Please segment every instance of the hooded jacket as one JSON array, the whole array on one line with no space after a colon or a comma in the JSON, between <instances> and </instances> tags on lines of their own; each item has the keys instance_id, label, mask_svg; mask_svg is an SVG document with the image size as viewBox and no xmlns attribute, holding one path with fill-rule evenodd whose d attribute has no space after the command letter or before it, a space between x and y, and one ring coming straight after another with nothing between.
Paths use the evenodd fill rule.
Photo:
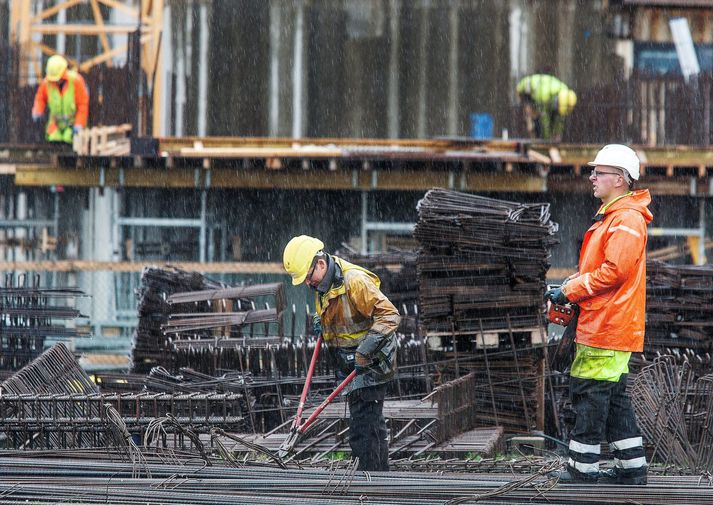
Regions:
<instances>
[{"instance_id":1,"label":"hooded jacket","mask_svg":"<svg viewBox=\"0 0 713 505\"><path fill-rule=\"evenodd\" d=\"M337 374L340 379L349 374L354 366L354 353L359 352L373 363L368 372L357 376L345 390L345 395L354 390L387 382L394 376L396 365L396 338L395 334L401 319L397 309L380 290L380 281L377 275L361 267L335 256L331 256L337 267L339 282L335 282L325 294L316 294L316 309L321 321L324 340L336 353L338 365L344 368Z\"/></svg>"},{"instance_id":2,"label":"hooded jacket","mask_svg":"<svg viewBox=\"0 0 713 505\"><path fill-rule=\"evenodd\" d=\"M595 217L595 221L585 234L580 254L578 275L564 285L563 290L569 301L578 304L580 308L576 339L577 343L598 348L634 352L643 352L645 325L646 283L646 261L647 225L654 218L648 208L652 198L648 190L639 190L616 201Z\"/></svg>"}]
</instances>

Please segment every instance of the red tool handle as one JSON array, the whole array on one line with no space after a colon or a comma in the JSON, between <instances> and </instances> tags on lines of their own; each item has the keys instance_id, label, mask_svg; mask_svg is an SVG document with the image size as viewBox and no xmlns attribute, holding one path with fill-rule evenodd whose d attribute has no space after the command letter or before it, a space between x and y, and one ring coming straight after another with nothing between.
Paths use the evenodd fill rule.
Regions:
<instances>
[{"instance_id":1,"label":"red tool handle","mask_svg":"<svg viewBox=\"0 0 713 505\"><path fill-rule=\"evenodd\" d=\"M311 425L318 416L335 397L358 375L355 369L342 382L316 409L304 423L298 428L298 432L304 434L309 426Z\"/></svg>"},{"instance_id":2,"label":"red tool handle","mask_svg":"<svg viewBox=\"0 0 713 505\"><path fill-rule=\"evenodd\" d=\"M303 389L298 406L298 409L294 420L292 424L292 428L296 428L299 427L306 399L310 386L315 367L320 350L322 341L322 334L320 333L316 342Z\"/></svg>"}]
</instances>

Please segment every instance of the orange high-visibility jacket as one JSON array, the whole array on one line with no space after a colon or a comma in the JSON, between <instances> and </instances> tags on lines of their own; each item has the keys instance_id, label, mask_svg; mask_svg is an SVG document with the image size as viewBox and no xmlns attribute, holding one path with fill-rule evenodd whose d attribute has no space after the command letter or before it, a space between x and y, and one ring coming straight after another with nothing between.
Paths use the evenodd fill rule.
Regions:
<instances>
[{"instance_id":1,"label":"orange high-visibility jacket","mask_svg":"<svg viewBox=\"0 0 713 505\"><path fill-rule=\"evenodd\" d=\"M89 100L89 96L86 84L83 78L78 72L66 71L65 78L74 80L74 88L76 108L76 112L73 124L86 128L88 118ZM57 83L48 81L45 77L42 81L36 93L32 113L39 115L44 114L48 101L48 86L53 86L63 96L70 88L69 83L65 84L61 92Z\"/></svg>"},{"instance_id":2,"label":"orange high-visibility jacket","mask_svg":"<svg viewBox=\"0 0 713 505\"><path fill-rule=\"evenodd\" d=\"M639 190L616 201L599 216L585 234L580 254L578 275L564 285L563 290L569 301L579 304L580 310L576 333L576 342L592 347L640 353L643 349L645 325L646 283L646 261L647 225L654 218L648 208L652 198L648 190Z\"/></svg>"}]
</instances>

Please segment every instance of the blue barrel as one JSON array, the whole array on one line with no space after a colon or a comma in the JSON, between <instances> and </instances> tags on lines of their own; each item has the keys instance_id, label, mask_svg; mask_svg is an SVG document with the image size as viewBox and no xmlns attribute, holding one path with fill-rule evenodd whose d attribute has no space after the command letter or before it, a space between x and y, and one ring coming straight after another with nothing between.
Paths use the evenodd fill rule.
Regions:
<instances>
[{"instance_id":1,"label":"blue barrel","mask_svg":"<svg viewBox=\"0 0 713 505\"><path fill-rule=\"evenodd\" d=\"M476 139L489 139L493 138L493 134L494 124L492 115L488 113L470 113L471 127L471 136Z\"/></svg>"}]
</instances>

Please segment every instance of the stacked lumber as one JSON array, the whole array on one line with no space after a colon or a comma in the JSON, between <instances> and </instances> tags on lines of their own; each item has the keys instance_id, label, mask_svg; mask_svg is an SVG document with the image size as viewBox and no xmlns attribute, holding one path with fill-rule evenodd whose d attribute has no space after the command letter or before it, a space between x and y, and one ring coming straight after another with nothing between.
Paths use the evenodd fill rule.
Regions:
<instances>
[{"instance_id":1,"label":"stacked lumber","mask_svg":"<svg viewBox=\"0 0 713 505\"><path fill-rule=\"evenodd\" d=\"M440 189L435 189L428 192L418 205L419 219L414 234L421 246L417 262L420 296L421 324L429 334L445 333L472 334L492 329L511 328L528 328L540 326L546 273L549 267L550 248L558 242L555 236L559 226L550 219L549 203L522 204Z\"/></svg>"},{"instance_id":2,"label":"stacked lumber","mask_svg":"<svg viewBox=\"0 0 713 505\"><path fill-rule=\"evenodd\" d=\"M132 124L121 124L123 125L105 126L101 126L84 129L75 135L73 139L73 150L79 155L102 156L126 156L130 154L130 139L128 136L132 129Z\"/></svg>"},{"instance_id":3,"label":"stacked lumber","mask_svg":"<svg viewBox=\"0 0 713 505\"><path fill-rule=\"evenodd\" d=\"M645 351L654 353L672 348L686 348L700 353L710 352L713 348L713 266L670 265L659 261L647 261L647 318L645 344Z\"/></svg>"}]
</instances>

